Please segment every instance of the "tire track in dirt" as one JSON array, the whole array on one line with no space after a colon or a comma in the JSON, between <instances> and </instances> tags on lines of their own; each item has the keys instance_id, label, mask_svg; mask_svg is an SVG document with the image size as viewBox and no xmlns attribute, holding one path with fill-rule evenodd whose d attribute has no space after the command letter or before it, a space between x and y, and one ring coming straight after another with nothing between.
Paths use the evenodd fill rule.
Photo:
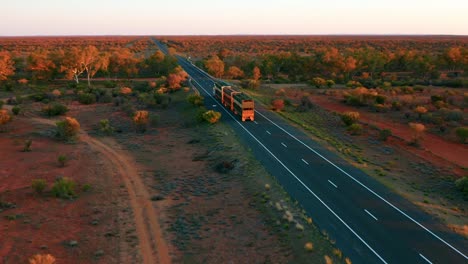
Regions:
<instances>
[{"instance_id":1,"label":"tire track in dirt","mask_svg":"<svg viewBox=\"0 0 468 264\"><path fill-rule=\"evenodd\" d=\"M131 159L128 155L112 148L96 139L89 136L85 131L80 130L80 140L87 143L94 149L102 154L104 159L110 162L117 173L121 175L128 193L131 207L133 212L136 230L139 239L140 251L143 263L148 264L162 263L161 264L171 263L168 247L163 237L156 213L151 201L150 196ZM38 122L51 125L55 125L55 121L36 117L32 118Z\"/></svg>"}]
</instances>

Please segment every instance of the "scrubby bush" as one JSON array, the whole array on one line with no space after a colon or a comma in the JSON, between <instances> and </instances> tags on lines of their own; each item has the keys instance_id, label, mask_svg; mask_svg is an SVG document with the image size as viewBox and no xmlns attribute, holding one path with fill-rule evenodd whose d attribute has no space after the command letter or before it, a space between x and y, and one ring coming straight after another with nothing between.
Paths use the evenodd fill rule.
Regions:
<instances>
[{"instance_id":1,"label":"scrubby bush","mask_svg":"<svg viewBox=\"0 0 468 264\"><path fill-rule=\"evenodd\" d=\"M318 77L316 77L312 79L312 84L317 88L319 88L327 84L327 81L325 79Z\"/></svg>"},{"instance_id":2,"label":"scrubby bush","mask_svg":"<svg viewBox=\"0 0 468 264\"><path fill-rule=\"evenodd\" d=\"M87 105L96 103L96 95L91 93L83 93L78 95L78 101L82 104L83 104Z\"/></svg>"},{"instance_id":3,"label":"scrubby bush","mask_svg":"<svg viewBox=\"0 0 468 264\"><path fill-rule=\"evenodd\" d=\"M419 119L421 119L421 116L426 113L428 112L426 111L428 111L426 107L422 106L417 106L414 110L418 115Z\"/></svg>"},{"instance_id":4,"label":"scrubby bush","mask_svg":"<svg viewBox=\"0 0 468 264\"><path fill-rule=\"evenodd\" d=\"M204 97L198 94L191 94L187 96L187 101L191 104L195 106L202 106L204 103Z\"/></svg>"},{"instance_id":5,"label":"scrubby bush","mask_svg":"<svg viewBox=\"0 0 468 264\"><path fill-rule=\"evenodd\" d=\"M384 130L380 130L379 134L379 138L381 141L385 141L392 135L392 131L389 129L382 129Z\"/></svg>"},{"instance_id":6,"label":"scrubby bush","mask_svg":"<svg viewBox=\"0 0 468 264\"><path fill-rule=\"evenodd\" d=\"M3 125L9 122L10 120L11 122L11 116L9 115L7 110L5 109L0 109L0 125Z\"/></svg>"},{"instance_id":7,"label":"scrubby bush","mask_svg":"<svg viewBox=\"0 0 468 264\"><path fill-rule=\"evenodd\" d=\"M68 160L67 156L63 155L59 155L57 159L58 162L60 167L64 167L66 164Z\"/></svg>"},{"instance_id":8,"label":"scrubby bush","mask_svg":"<svg viewBox=\"0 0 468 264\"><path fill-rule=\"evenodd\" d=\"M148 111L136 111L134 114L133 121L135 125L137 132L145 132L147 129L147 127L149 119L149 115Z\"/></svg>"},{"instance_id":9,"label":"scrubby bush","mask_svg":"<svg viewBox=\"0 0 468 264\"><path fill-rule=\"evenodd\" d=\"M50 117L53 116L64 115L69 109L65 105L58 103L54 103L50 105L48 105L42 108L42 112L46 114L46 115Z\"/></svg>"},{"instance_id":10,"label":"scrubby bush","mask_svg":"<svg viewBox=\"0 0 468 264\"><path fill-rule=\"evenodd\" d=\"M18 115L20 113L21 109L19 106L15 106L12 108L12 112L14 115Z\"/></svg>"},{"instance_id":11,"label":"scrubby bush","mask_svg":"<svg viewBox=\"0 0 468 264\"><path fill-rule=\"evenodd\" d=\"M448 121L459 121L463 120L463 112L459 109L453 109L455 110L450 110L446 113L445 118Z\"/></svg>"},{"instance_id":12,"label":"scrubby bush","mask_svg":"<svg viewBox=\"0 0 468 264\"><path fill-rule=\"evenodd\" d=\"M347 82L346 85L349 88L353 88L360 87L363 85L360 82L351 80Z\"/></svg>"},{"instance_id":13,"label":"scrubby bush","mask_svg":"<svg viewBox=\"0 0 468 264\"><path fill-rule=\"evenodd\" d=\"M341 119L346 126L349 126L353 124L358 121L360 116L359 112L346 112L341 115Z\"/></svg>"},{"instance_id":14,"label":"scrubby bush","mask_svg":"<svg viewBox=\"0 0 468 264\"><path fill-rule=\"evenodd\" d=\"M56 262L56 258L49 254L37 254L29 258L29 264L55 264Z\"/></svg>"},{"instance_id":15,"label":"scrubby bush","mask_svg":"<svg viewBox=\"0 0 468 264\"><path fill-rule=\"evenodd\" d=\"M52 188L52 194L56 197L64 199L71 199L75 197L76 197L75 188L75 182L72 180L66 177L62 177L58 179L57 179L54 184Z\"/></svg>"},{"instance_id":16,"label":"scrubby bush","mask_svg":"<svg viewBox=\"0 0 468 264\"><path fill-rule=\"evenodd\" d=\"M309 252L313 251L313 244L312 242L308 242L304 245L304 249Z\"/></svg>"},{"instance_id":17,"label":"scrubby bush","mask_svg":"<svg viewBox=\"0 0 468 264\"><path fill-rule=\"evenodd\" d=\"M402 108L402 106L400 102L398 101L393 101L392 104L392 109L396 111L400 111Z\"/></svg>"},{"instance_id":18,"label":"scrubby bush","mask_svg":"<svg viewBox=\"0 0 468 264\"><path fill-rule=\"evenodd\" d=\"M203 119L211 124L217 123L220 119L221 117L221 113L216 111L210 110L203 113Z\"/></svg>"},{"instance_id":19,"label":"scrubby bush","mask_svg":"<svg viewBox=\"0 0 468 264\"><path fill-rule=\"evenodd\" d=\"M285 101L282 99L273 99L271 102L272 109L276 111L282 111L284 109L285 105Z\"/></svg>"},{"instance_id":20,"label":"scrubby bush","mask_svg":"<svg viewBox=\"0 0 468 264\"><path fill-rule=\"evenodd\" d=\"M333 85L335 85L335 82L332 80L328 80L326 81L326 85L328 88L332 88Z\"/></svg>"},{"instance_id":21,"label":"scrubby bush","mask_svg":"<svg viewBox=\"0 0 468 264\"><path fill-rule=\"evenodd\" d=\"M130 95L132 93L132 89L128 87L122 87L120 90L120 94L125 95Z\"/></svg>"},{"instance_id":22,"label":"scrubby bush","mask_svg":"<svg viewBox=\"0 0 468 264\"><path fill-rule=\"evenodd\" d=\"M35 193L36 192L38 194L42 194L45 189L47 186L47 182L43 179L33 179L32 182L31 186Z\"/></svg>"},{"instance_id":23,"label":"scrubby bush","mask_svg":"<svg viewBox=\"0 0 468 264\"><path fill-rule=\"evenodd\" d=\"M57 137L63 140L72 140L76 138L78 134L80 127L80 125L78 121L74 118L70 117L66 117L65 120L56 122L57 131L56 132Z\"/></svg>"},{"instance_id":24,"label":"scrubby bush","mask_svg":"<svg viewBox=\"0 0 468 264\"><path fill-rule=\"evenodd\" d=\"M410 128L412 132L412 136L410 142L410 144L417 146L419 146L422 139L423 134L425 130L425 126L423 124L417 123L409 123Z\"/></svg>"},{"instance_id":25,"label":"scrubby bush","mask_svg":"<svg viewBox=\"0 0 468 264\"><path fill-rule=\"evenodd\" d=\"M111 135L114 131L114 129L110 124L109 120L107 119L101 119L99 123L100 127L100 131L105 134L107 135Z\"/></svg>"},{"instance_id":26,"label":"scrubby bush","mask_svg":"<svg viewBox=\"0 0 468 264\"><path fill-rule=\"evenodd\" d=\"M362 134L363 129L362 125L355 123L352 124L347 127L347 131L350 132L351 135L358 135Z\"/></svg>"},{"instance_id":27,"label":"scrubby bush","mask_svg":"<svg viewBox=\"0 0 468 264\"><path fill-rule=\"evenodd\" d=\"M468 195L468 176L463 176L465 177L460 178L455 181L456 188L461 191L466 195Z\"/></svg>"},{"instance_id":28,"label":"scrubby bush","mask_svg":"<svg viewBox=\"0 0 468 264\"><path fill-rule=\"evenodd\" d=\"M461 143L466 143L466 141L468 137L468 127L460 127L455 130L456 134L459 139Z\"/></svg>"},{"instance_id":29,"label":"scrubby bush","mask_svg":"<svg viewBox=\"0 0 468 264\"><path fill-rule=\"evenodd\" d=\"M30 152L31 150L32 141L33 140L29 139L24 142L24 146L22 151L25 152Z\"/></svg>"}]
</instances>

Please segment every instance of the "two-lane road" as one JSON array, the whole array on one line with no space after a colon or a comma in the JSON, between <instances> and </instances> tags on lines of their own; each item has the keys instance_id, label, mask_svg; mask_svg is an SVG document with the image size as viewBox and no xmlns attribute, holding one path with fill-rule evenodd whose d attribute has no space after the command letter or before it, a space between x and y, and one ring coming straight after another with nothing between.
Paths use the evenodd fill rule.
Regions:
<instances>
[{"instance_id":1,"label":"two-lane road","mask_svg":"<svg viewBox=\"0 0 468 264\"><path fill-rule=\"evenodd\" d=\"M295 127L289 125L275 114L257 104L255 122L242 122L212 97L213 78L183 58L178 56L179 63L190 76L193 83L204 97L207 108L223 112L222 121L230 124L242 141L250 147L257 158L288 192L295 199L299 202L320 228L325 230L335 240L337 245L355 263L468 263L466 240L451 233L445 227L410 203L393 193L360 170L352 166L342 159L316 143ZM166 47L156 41L163 52L167 52Z\"/></svg>"}]
</instances>

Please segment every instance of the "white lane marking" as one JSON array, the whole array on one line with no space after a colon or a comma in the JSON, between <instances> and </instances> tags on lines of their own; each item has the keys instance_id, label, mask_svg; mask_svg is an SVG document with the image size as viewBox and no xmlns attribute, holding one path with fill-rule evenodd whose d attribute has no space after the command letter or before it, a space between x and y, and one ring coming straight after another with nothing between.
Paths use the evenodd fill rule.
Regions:
<instances>
[{"instance_id":1,"label":"white lane marking","mask_svg":"<svg viewBox=\"0 0 468 264\"><path fill-rule=\"evenodd\" d=\"M336 188L338 188L337 185L332 182L333 181L328 180L328 182Z\"/></svg>"},{"instance_id":2,"label":"white lane marking","mask_svg":"<svg viewBox=\"0 0 468 264\"><path fill-rule=\"evenodd\" d=\"M257 121L254 121L255 124L258 124Z\"/></svg>"},{"instance_id":3,"label":"white lane marking","mask_svg":"<svg viewBox=\"0 0 468 264\"><path fill-rule=\"evenodd\" d=\"M309 165L309 164L306 160L302 159L302 160L305 164Z\"/></svg>"},{"instance_id":4,"label":"white lane marking","mask_svg":"<svg viewBox=\"0 0 468 264\"><path fill-rule=\"evenodd\" d=\"M423 255L420 253L419 254L424 260L430 264L432 264L432 262Z\"/></svg>"},{"instance_id":5,"label":"white lane marking","mask_svg":"<svg viewBox=\"0 0 468 264\"><path fill-rule=\"evenodd\" d=\"M468 259L468 257L460 251L450 244L437 235L420 223L411 217L403 211L388 201L371 189L364 184L342 169L329 160L312 148L300 140L296 137L285 130L285 129L278 125L267 117L259 112L260 111L255 110L255 112L259 114L266 119L290 136L310 150L327 162L333 166L347 176L363 187L390 206L403 215L409 219L414 223L439 240L466 259Z\"/></svg>"},{"instance_id":6,"label":"white lane marking","mask_svg":"<svg viewBox=\"0 0 468 264\"><path fill-rule=\"evenodd\" d=\"M365 212L371 216L374 220L378 221L378 219L366 209L364 209Z\"/></svg>"},{"instance_id":7,"label":"white lane marking","mask_svg":"<svg viewBox=\"0 0 468 264\"><path fill-rule=\"evenodd\" d=\"M270 134L272 133L267 130L266 132L270 135L272 135Z\"/></svg>"},{"instance_id":8,"label":"white lane marking","mask_svg":"<svg viewBox=\"0 0 468 264\"><path fill-rule=\"evenodd\" d=\"M309 192L322 204L349 230L372 252L384 263L387 264L387 262L362 238L342 219L322 200L301 180L278 158L258 139L241 123L225 108L221 107L240 127L244 130L258 143L278 162ZM194 80L198 85L202 89L220 106L222 105L209 93L195 80Z\"/></svg>"},{"instance_id":9,"label":"white lane marking","mask_svg":"<svg viewBox=\"0 0 468 264\"><path fill-rule=\"evenodd\" d=\"M212 105L212 107L217 107L217 105Z\"/></svg>"},{"instance_id":10,"label":"white lane marking","mask_svg":"<svg viewBox=\"0 0 468 264\"><path fill-rule=\"evenodd\" d=\"M282 142L281 143L282 145L287 148L287 145Z\"/></svg>"}]
</instances>

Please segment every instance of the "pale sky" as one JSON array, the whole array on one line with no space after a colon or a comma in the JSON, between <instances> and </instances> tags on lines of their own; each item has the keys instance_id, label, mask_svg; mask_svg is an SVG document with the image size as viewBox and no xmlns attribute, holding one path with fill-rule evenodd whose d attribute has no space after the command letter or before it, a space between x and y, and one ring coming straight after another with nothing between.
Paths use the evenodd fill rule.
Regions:
<instances>
[{"instance_id":1,"label":"pale sky","mask_svg":"<svg viewBox=\"0 0 468 264\"><path fill-rule=\"evenodd\" d=\"M445 34L468 35L468 0L329 0L153 0L0 0L0 36L49 35L196 35L241 34Z\"/></svg>"}]
</instances>

